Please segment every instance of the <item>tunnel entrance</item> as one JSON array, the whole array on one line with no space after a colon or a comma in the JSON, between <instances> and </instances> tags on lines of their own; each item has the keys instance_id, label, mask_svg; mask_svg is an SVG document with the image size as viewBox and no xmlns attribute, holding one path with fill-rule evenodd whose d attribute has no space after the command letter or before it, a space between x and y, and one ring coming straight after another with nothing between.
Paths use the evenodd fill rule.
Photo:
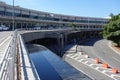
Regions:
<instances>
[{"instance_id":1,"label":"tunnel entrance","mask_svg":"<svg viewBox=\"0 0 120 80\"><path fill-rule=\"evenodd\" d=\"M57 39L55 38L43 38L41 39L37 39L30 42L30 43L34 44L38 44L46 46L53 45L57 45Z\"/></svg>"},{"instance_id":2,"label":"tunnel entrance","mask_svg":"<svg viewBox=\"0 0 120 80\"><path fill-rule=\"evenodd\" d=\"M42 45L46 47L59 56L60 52L60 48L61 49L58 43L58 42L57 38L44 38L40 39L37 39L26 43L27 45L34 44Z\"/></svg>"}]
</instances>

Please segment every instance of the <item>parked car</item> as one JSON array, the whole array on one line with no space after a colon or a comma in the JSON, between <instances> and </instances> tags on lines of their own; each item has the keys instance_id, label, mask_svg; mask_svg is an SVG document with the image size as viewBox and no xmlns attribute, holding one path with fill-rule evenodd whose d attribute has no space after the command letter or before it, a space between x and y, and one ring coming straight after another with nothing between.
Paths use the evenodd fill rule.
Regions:
<instances>
[{"instance_id":1,"label":"parked car","mask_svg":"<svg viewBox=\"0 0 120 80\"><path fill-rule=\"evenodd\" d=\"M36 30L40 30L42 28L37 26L36 26L32 29Z\"/></svg>"},{"instance_id":2,"label":"parked car","mask_svg":"<svg viewBox=\"0 0 120 80\"><path fill-rule=\"evenodd\" d=\"M9 30L9 27L5 26L6 25L1 25L0 28L0 30L6 30L4 31Z\"/></svg>"},{"instance_id":3,"label":"parked car","mask_svg":"<svg viewBox=\"0 0 120 80\"><path fill-rule=\"evenodd\" d=\"M3 29L0 25L0 31Z\"/></svg>"}]
</instances>

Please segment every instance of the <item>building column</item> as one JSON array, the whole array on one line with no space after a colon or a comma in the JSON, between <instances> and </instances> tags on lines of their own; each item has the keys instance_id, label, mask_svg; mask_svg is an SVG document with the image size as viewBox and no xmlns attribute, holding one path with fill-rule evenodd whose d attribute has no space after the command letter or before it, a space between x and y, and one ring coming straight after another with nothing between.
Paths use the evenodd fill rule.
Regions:
<instances>
[{"instance_id":1,"label":"building column","mask_svg":"<svg viewBox=\"0 0 120 80\"><path fill-rule=\"evenodd\" d=\"M66 45L68 41L68 37L66 33L65 35L65 43Z\"/></svg>"},{"instance_id":2,"label":"building column","mask_svg":"<svg viewBox=\"0 0 120 80\"><path fill-rule=\"evenodd\" d=\"M14 25L14 29L17 29L17 22L15 22Z\"/></svg>"},{"instance_id":3,"label":"building column","mask_svg":"<svg viewBox=\"0 0 120 80\"><path fill-rule=\"evenodd\" d=\"M10 29L10 23L9 21L8 26Z\"/></svg>"},{"instance_id":4,"label":"building column","mask_svg":"<svg viewBox=\"0 0 120 80\"><path fill-rule=\"evenodd\" d=\"M22 30L23 23L21 23L21 28Z\"/></svg>"},{"instance_id":5,"label":"building column","mask_svg":"<svg viewBox=\"0 0 120 80\"><path fill-rule=\"evenodd\" d=\"M61 40L61 47L63 50L64 46L64 35L62 34L60 34Z\"/></svg>"},{"instance_id":6,"label":"building column","mask_svg":"<svg viewBox=\"0 0 120 80\"><path fill-rule=\"evenodd\" d=\"M26 22L25 28L27 29L28 24Z\"/></svg>"}]
</instances>

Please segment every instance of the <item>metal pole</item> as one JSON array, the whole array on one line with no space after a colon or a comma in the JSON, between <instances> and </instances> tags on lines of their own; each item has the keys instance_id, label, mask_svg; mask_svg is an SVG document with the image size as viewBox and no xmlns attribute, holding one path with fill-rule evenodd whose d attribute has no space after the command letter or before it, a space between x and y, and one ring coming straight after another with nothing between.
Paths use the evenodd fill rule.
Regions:
<instances>
[{"instance_id":1,"label":"metal pole","mask_svg":"<svg viewBox=\"0 0 120 80\"><path fill-rule=\"evenodd\" d=\"M88 29L90 29L89 22L89 16L88 19Z\"/></svg>"},{"instance_id":2,"label":"metal pole","mask_svg":"<svg viewBox=\"0 0 120 80\"><path fill-rule=\"evenodd\" d=\"M12 12L13 10L12 15L12 22L13 20L12 25L12 29L14 32L14 0L13 1L13 8Z\"/></svg>"}]
</instances>

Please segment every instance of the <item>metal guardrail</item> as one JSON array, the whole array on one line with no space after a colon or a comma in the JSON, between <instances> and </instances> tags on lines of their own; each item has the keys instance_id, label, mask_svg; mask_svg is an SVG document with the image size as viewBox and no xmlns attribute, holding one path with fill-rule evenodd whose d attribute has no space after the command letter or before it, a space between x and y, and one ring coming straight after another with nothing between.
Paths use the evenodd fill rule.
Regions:
<instances>
[{"instance_id":1,"label":"metal guardrail","mask_svg":"<svg viewBox=\"0 0 120 80\"><path fill-rule=\"evenodd\" d=\"M50 29L51 28L46 28L34 29L34 27L32 28L21 28L17 30L79 30L84 31L89 30L87 31L92 30L103 30L103 28L70 28L72 27L62 28L58 27Z\"/></svg>"},{"instance_id":2,"label":"metal guardrail","mask_svg":"<svg viewBox=\"0 0 120 80\"><path fill-rule=\"evenodd\" d=\"M15 64L14 66L16 52L16 43L17 35L17 31L14 31L14 32L11 37L12 37L12 38L9 45L6 49L6 50L3 55L0 63L0 80L14 80L15 75L14 77L14 72Z\"/></svg>"},{"instance_id":3,"label":"metal guardrail","mask_svg":"<svg viewBox=\"0 0 120 80\"><path fill-rule=\"evenodd\" d=\"M2 57L0 61L0 80L40 80L39 76L38 75L35 67L31 60L30 60L27 49L26 48L23 40L20 34L19 36L17 33L17 30L15 30L11 36L12 38L10 40L9 44L6 49L5 52L4 52ZM19 56L20 63L17 63L18 57L17 57L18 55L16 54L19 54ZM20 67L20 72L16 71L19 70L16 68ZM28 62L25 64L22 63L26 62L26 57ZM18 73L22 74L18 76ZM20 78L17 77L21 76L20 77ZM28 66L29 63L29 68ZM27 69L26 71L24 70ZM18 52L19 50L19 53ZM32 76L34 77L31 77Z\"/></svg>"},{"instance_id":4,"label":"metal guardrail","mask_svg":"<svg viewBox=\"0 0 120 80\"><path fill-rule=\"evenodd\" d=\"M20 60L21 66L20 64L21 74L21 79L19 80L40 80L40 77L39 77L35 67L33 63L30 59L29 54L28 56L28 52L25 45L23 40L20 34L18 34L18 42L19 50Z\"/></svg>"}]
</instances>

